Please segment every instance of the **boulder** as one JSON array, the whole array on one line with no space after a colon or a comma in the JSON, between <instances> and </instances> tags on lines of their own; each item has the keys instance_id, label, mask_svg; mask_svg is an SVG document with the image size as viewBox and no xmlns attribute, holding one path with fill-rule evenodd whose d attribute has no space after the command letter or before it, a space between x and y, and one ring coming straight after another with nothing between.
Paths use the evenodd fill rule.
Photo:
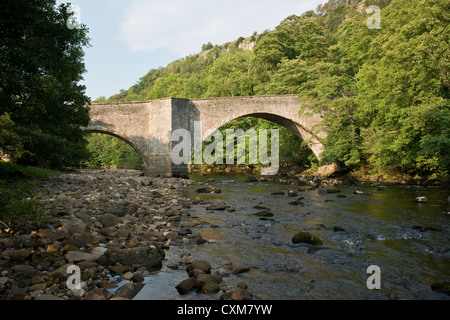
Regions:
<instances>
[{"instance_id":1,"label":"boulder","mask_svg":"<svg viewBox=\"0 0 450 320\"><path fill-rule=\"evenodd\" d=\"M144 284L142 283L128 283L118 289L111 299L117 299L119 298L126 299L130 300L134 298L144 286Z\"/></svg>"},{"instance_id":2,"label":"boulder","mask_svg":"<svg viewBox=\"0 0 450 320\"><path fill-rule=\"evenodd\" d=\"M292 241L295 244L304 243L314 245L322 245L323 243L319 238L307 232L299 232L293 236Z\"/></svg>"},{"instance_id":3,"label":"boulder","mask_svg":"<svg viewBox=\"0 0 450 320\"><path fill-rule=\"evenodd\" d=\"M207 281L206 284L205 282L201 288L201 291L205 294L215 293L216 292L220 291L220 285L215 282L211 281Z\"/></svg>"},{"instance_id":4,"label":"boulder","mask_svg":"<svg viewBox=\"0 0 450 320\"><path fill-rule=\"evenodd\" d=\"M206 207L207 210L220 211L222 211L228 208L229 206L224 203L219 203L221 204L213 204L209 206Z\"/></svg>"},{"instance_id":5,"label":"boulder","mask_svg":"<svg viewBox=\"0 0 450 320\"><path fill-rule=\"evenodd\" d=\"M339 168L337 164L333 163L334 164L326 165L322 166L318 168L318 174L321 176L328 176L332 175L332 174L337 172Z\"/></svg>"},{"instance_id":6,"label":"boulder","mask_svg":"<svg viewBox=\"0 0 450 320\"><path fill-rule=\"evenodd\" d=\"M23 261L29 259L33 252L33 249L29 249L31 248L27 249L20 249L15 251L12 257L12 260L19 261Z\"/></svg>"},{"instance_id":7,"label":"boulder","mask_svg":"<svg viewBox=\"0 0 450 320\"><path fill-rule=\"evenodd\" d=\"M238 287L233 292L231 296L231 300L239 301L242 300L249 300L254 296L248 290Z\"/></svg>"},{"instance_id":8,"label":"boulder","mask_svg":"<svg viewBox=\"0 0 450 320\"><path fill-rule=\"evenodd\" d=\"M275 215L272 212L268 211L261 211L254 214L255 215L261 217L272 217Z\"/></svg>"},{"instance_id":9,"label":"boulder","mask_svg":"<svg viewBox=\"0 0 450 320\"><path fill-rule=\"evenodd\" d=\"M100 301L109 300L113 295L113 294L104 288L94 288L92 289L86 293L85 298L85 300L96 301Z\"/></svg>"},{"instance_id":10,"label":"boulder","mask_svg":"<svg viewBox=\"0 0 450 320\"><path fill-rule=\"evenodd\" d=\"M196 284L196 278L192 277L191 278L184 280L176 286L176 288L180 294L185 294L194 289Z\"/></svg>"},{"instance_id":11,"label":"boulder","mask_svg":"<svg viewBox=\"0 0 450 320\"><path fill-rule=\"evenodd\" d=\"M227 267L232 273L233 274L237 274L249 271L250 269L248 266L241 262L235 261L228 264L227 263Z\"/></svg>"},{"instance_id":12,"label":"boulder","mask_svg":"<svg viewBox=\"0 0 450 320\"><path fill-rule=\"evenodd\" d=\"M111 227L116 225L121 222L120 218L115 215L111 213L106 213L101 217L100 222L104 227Z\"/></svg>"},{"instance_id":13,"label":"boulder","mask_svg":"<svg viewBox=\"0 0 450 320\"><path fill-rule=\"evenodd\" d=\"M450 281L439 281L441 282L437 282L431 285L432 290L435 292L446 294L448 296L450 296Z\"/></svg>"},{"instance_id":14,"label":"boulder","mask_svg":"<svg viewBox=\"0 0 450 320\"><path fill-rule=\"evenodd\" d=\"M201 193L216 194L221 193L221 189L212 187L204 187L206 188L201 188L197 189L197 193Z\"/></svg>"},{"instance_id":15,"label":"boulder","mask_svg":"<svg viewBox=\"0 0 450 320\"><path fill-rule=\"evenodd\" d=\"M152 245L149 246L120 249L109 250L106 254L110 264L119 264L124 266L128 266L139 265L145 267L149 269L158 268L162 266L162 261L165 255L164 251Z\"/></svg>"},{"instance_id":16,"label":"boulder","mask_svg":"<svg viewBox=\"0 0 450 320\"><path fill-rule=\"evenodd\" d=\"M186 271L188 272L195 269L199 269L205 272L205 273L209 273L211 269L211 265L207 261L197 260L196 260L186 267Z\"/></svg>"},{"instance_id":17,"label":"boulder","mask_svg":"<svg viewBox=\"0 0 450 320\"><path fill-rule=\"evenodd\" d=\"M428 197L422 196L421 197L417 197L415 200L416 203L427 203L430 201L426 198Z\"/></svg>"},{"instance_id":18,"label":"boulder","mask_svg":"<svg viewBox=\"0 0 450 320\"><path fill-rule=\"evenodd\" d=\"M97 260L99 256L97 255L92 254L84 252L78 251L69 251L65 256L66 260L69 261L77 262L84 261L93 261Z\"/></svg>"}]
</instances>

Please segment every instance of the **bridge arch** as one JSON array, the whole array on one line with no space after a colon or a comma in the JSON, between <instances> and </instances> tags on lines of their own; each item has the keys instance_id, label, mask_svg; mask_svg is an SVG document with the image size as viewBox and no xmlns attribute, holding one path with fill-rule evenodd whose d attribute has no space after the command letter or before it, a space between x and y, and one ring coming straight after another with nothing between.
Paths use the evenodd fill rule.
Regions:
<instances>
[{"instance_id":1,"label":"bridge arch","mask_svg":"<svg viewBox=\"0 0 450 320\"><path fill-rule=\"evenodd\" d=\"M318 142L320 138L313 132L309 129L305 128L299 123L285 117L272 113L249 113L237 117L231 116L228 118L221 120L219 125L215 128L207 128L203 137L203 141L209 137L210 133L218 129L224 125L234 120L249 117L258 118L270 121L274 123L287 129L296 136L306 142L309 147L319 160L323 151L323 145L319 142Z\"/></svg>"},{"instance_id":2,"label":"bridge arch","mask_svg":"<svg viewBox=\"0 0 450 320\"><path fill-rule=\"evenodd\" d=\"M192 101L199 110L201 120L204 134L203 141L208 137L204 136L235 119L246 117L256 117L268 120L286 128L307 143L317 158L321 160L321 155L325 147L320 141L327 136L324 131L320 131L320 125L324 116L318 113L308 114L307 110L299 115L302 105L297 95L278 95L276 96L257 96L228 98L228 97L209 99L193 99Z\"/></svg>"},{"instance_id":3,"label":"bridge arch","mask_svg":"<svg viewBox=\"0 0 450 320\"><path fill-rule=\"evenodd\" d=\"M112 136L119 139L127 144L133 148L142 160L144 167L144 169L147 173L148 169L148 160L143 152L137 147L135 143L124 137L119 134L109 131L105 130L93 129L85 129L84 128L83 133L88 134L92 134L96 133L101 134Z\"/></svg>"}]
</instances>

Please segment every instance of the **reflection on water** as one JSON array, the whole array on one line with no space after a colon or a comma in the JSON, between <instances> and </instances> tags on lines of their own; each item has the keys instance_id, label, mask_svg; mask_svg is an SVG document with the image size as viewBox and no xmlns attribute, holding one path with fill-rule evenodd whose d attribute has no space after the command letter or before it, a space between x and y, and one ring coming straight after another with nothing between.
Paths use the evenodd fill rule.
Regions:
<instances>
[{"instance_id":1,"label":"reflection on water","mask_svg":"<svg viewBox=\"0 0 450 320\"><path fill-rule=\"evenodd\" d=\"M223 193L212 195L198 195L192 187L190 197L199 197L210 203L225 202L236 210L232 212L224 211L208 212L203 205L193 206L187 211L193 218L205 221L204 225L194 229L209 241L205 245L180 248L173 247L167 252L176 260L182 252L189 251L195 258L207 260L214 266L222 266L231 261L242 261L251 267L251 272L223 279L225 283L231 287L241 281L248 282L250 292L263 299L450 299L445 295L431 290L431 284L440 281L450 281L450 218L447 214L449 189L432 187L390 186L381 190L374 187L355 186L337 187L346 198L341 198L334 194L321 194L316 190L309 190L305 187L275 184L268 182L245 182L245 176L210 175L193 177L199 181L215 177L214 187L220 187ZM191 294L180 298L174 287L186 277L186 272L163 269L147 280L148 284L135 299L205 299L204 295ZM299 231L307 231L321 238L323 245L317 248L291 242L292 236ZM371 264L381 267L381 290L367 290L366 281L369 276L366 271ZM257 205L267 207L275 216L261 219L253 214L261 210L252 208ZM414 199L418 196L427 196L431 203L424 205L415 204ZM299 197L303 197L301 206L288 204ZM297 198L287 196L289 190L294 190L299 194ZM361 190L373 195L354 194L355 190ZM270 195L281 190L285 195Z\"/></svg>"}]
</instances>

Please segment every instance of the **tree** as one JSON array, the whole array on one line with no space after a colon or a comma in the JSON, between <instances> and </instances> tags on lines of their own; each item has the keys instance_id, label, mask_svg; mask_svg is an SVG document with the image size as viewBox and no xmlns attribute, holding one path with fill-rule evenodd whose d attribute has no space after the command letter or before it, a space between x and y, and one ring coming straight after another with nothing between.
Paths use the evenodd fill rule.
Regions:
<instances>
[{"instance_id":1,"label":"tree","mask_svg":"<svg viewBox=\"0 0 450 320\"><path fill-rule=\"evenodd\" d=\"M8 141L0 140L0 148L15 155L15 161L25 163L60 167L78 160L83 143L83 138L80 127L87 126L89 121L88 110L84 107L90 100L85 94L85 87L79 84L85 71L83 60L84 55L83 48L88 45L87 30L85 26L69 29L66 23L72 14L67 4L56 7L56 0L3 0L0 5L0 115L4 118L10 117L10 126L1 128L17 138Z\"/></svg>"},{"instance_id":2,"label":"tree","mask_svg":"<svg viewBox=\"0 0 450 320\"><path fill-rule=\"evenodd\" d=\"M171 97L181 97L181 93L183 92L183 86L184 80L177 74L172 73L167 76L159 78L155 81L154 85L149 94L148 99L155 99Z\"/></svg>"},{"instance_id":3,"label":"tree","mask_svg":"<svg viewBox=\"0 0 450 320\"><path fill-rule=\"evenodd\" d=\"M234 49L234 50L215 60L211 67L207 71L208 75L206 80L208 84L208 89L206 93L207 97L234 96L247 96L254 95L253 87L255 83L250 73L253 56L253 51L244 51L240 49Z\"/></svg>"},{"instance_id":4,"label":"tree","mask_svg":"<svg viewBox=\"0 0 450 320\"><path fill-rule=\"evenodd\" d=\"M358 74L360 93L357 100L363 117L372 119L362 133L364 140L364 147L371 155L371 162L379 166L388 166L404 171L412 171L423 173L436 171L447 172L450 168L450 155L449 151L450 139L448 125L450 114L450 51L449 47L450 3L444 0L414 1L397 0L383 10L383 20L385 26L370 44L368 62L364 64Z\"/></svg>"},{"instance_id":5,"label":"tree","mask_svg":"<svg viewBox=\"0 0 450 320\"><path fill-rule=\"evenodd\" d=\"M215 46L210 42L207 43L209 44L203 44L202 47L202 52L204 52L212 49Z\"/></svg>"}]
</instances>

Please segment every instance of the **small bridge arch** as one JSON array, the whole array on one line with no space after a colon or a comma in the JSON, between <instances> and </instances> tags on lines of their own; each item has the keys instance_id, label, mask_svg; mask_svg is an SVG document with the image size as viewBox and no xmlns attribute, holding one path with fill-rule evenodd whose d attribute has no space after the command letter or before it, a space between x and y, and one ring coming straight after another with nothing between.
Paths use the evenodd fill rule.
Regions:
<instances>
[{"instance_id":1,"label":"small bridge arch","mask_svg":"<svg viewBox=\"0 0 450 320\"><path fill-rule=\"evenodd\" d=\"M84 129L83 132L87 134L93 134L95 133L107 135L117 138L126 143L134 149L141 159L143 163L144 169L146 172L148 169L148 160L141 150L137 147L135 143L120 135L116 133L103 130L95 129Z\"/></svg>"}]
</instances>

